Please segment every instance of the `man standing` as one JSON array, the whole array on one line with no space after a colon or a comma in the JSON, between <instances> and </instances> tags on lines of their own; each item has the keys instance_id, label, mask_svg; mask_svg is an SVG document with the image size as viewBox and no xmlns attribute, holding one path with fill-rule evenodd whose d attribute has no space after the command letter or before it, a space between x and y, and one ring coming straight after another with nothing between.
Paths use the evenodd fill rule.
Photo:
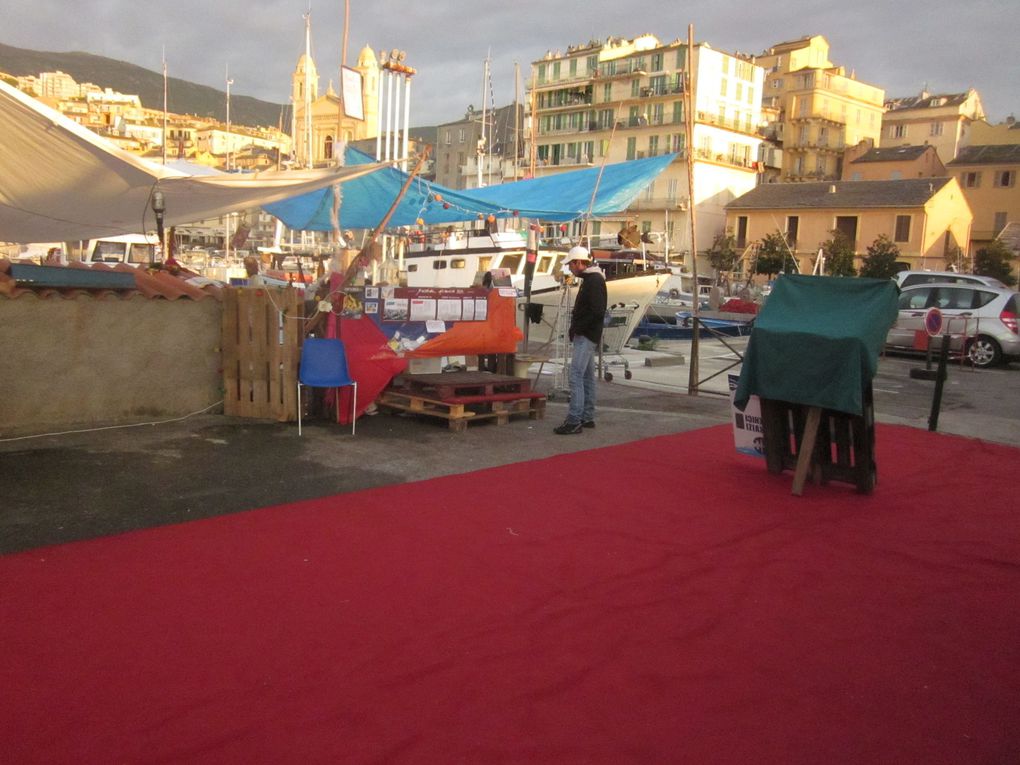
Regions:
<instances>
[{"instance_id":1,"label":"man standing","mask_svg":"<svg viewBox=\"0 0 1020 765\"><path fill-rule=\"evenodd\" d=\"M571 272L581 283L572 311L569 336L572 346L572 355L569 373L570 399L567 417L563 424L555 428L554 432L561 435L581 433L583 428L595 427L594 418L596 394L595 356L602 334L607 306L607 288L602 270L594 264L587 249L581 246L575 246L568 253L568 266Z\"/></svg>"}]
</instances>

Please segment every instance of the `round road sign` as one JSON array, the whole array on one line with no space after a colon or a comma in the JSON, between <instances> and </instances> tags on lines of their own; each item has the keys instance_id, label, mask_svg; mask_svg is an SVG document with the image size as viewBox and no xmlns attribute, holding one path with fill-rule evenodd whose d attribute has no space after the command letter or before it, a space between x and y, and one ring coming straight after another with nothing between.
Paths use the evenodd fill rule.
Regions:
<instances>
[{"instance_id":1,"label":"round road sign","mask_svg":"<svg viewBox=\"0 0 1020 765\"><path fill-rule=\"evenodd\" d=\"M941 333L943 326L943 317L941 312L937 307L932 307L926 312L924 320L925 328L928 335L933 337L937 336Z\"/></svg>"}]
</instances>

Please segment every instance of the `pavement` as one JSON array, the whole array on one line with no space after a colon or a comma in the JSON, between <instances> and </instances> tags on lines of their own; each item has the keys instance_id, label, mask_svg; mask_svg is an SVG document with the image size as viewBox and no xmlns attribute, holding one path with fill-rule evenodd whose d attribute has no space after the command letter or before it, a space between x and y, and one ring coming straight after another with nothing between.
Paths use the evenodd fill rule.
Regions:
<instances>
[{"instance_id":1,"label":"pavement","mask_svg":"<svg viewBox=\"0 0 1020 765\"><path fill-rule=\"evenodd\" d=\"M454 474L465 474L465 490L484 498L485 489L471 473L489 467L519 463L567 452L596 448L731 422L727 374L739 374L739 358L747 338L703 341L698 354L698 394L689 395L691 341L658 342L652 349L629 349L603 360L612 380L599 379L597 427L577 435L557 436L551 431L566 416L566 395L556 363L530 367L537 389L550 395L544 420L517 418L503 426L490 422L472 424L463 432L449 431L443 421L389 413L360 418L354 437L349 428L322 420L306 421L303 436L298 437L296 425L201 414L174 421L0 440L0 475L4 475L4 501L0 513L0 554L360 490ZM937 430L1020 446L1020 397L1016 397L1017 366L991 370L949 369ZM910 378L909 369L924 365L923 359L883 357L874 383L877 421L927 429L934 383Z\"/></svg>"}]
</instances>

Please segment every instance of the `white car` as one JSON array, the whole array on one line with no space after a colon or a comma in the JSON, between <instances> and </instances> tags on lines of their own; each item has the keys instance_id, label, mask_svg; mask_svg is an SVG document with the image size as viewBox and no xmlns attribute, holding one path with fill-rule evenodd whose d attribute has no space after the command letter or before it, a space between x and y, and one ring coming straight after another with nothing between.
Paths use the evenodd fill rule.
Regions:
<instances>
[{"instance_id":1,"label":"white car","mask_svg":"<svg viewBox=\"0 0 1020 765\"><path fill-rule=\"evenodd\" d=\"M1007 286L995 278L987 276L946 271L906 270L897 273L893 278L898 287L903 288L922 284L939 283L981 284L1006 290Z\"/></svg>"},{"instance_id":2,"label":"white car","mask_svg":"<svg viewBox=\"0 0 1020 765\"><path fill-rule=\"evenodd\" d=\"M925 330L925 318L930 308L938 308L943 318L943 332L951 336L950 350L957 353L964 351L976 367L988 367L1010 360L1020 359L1020 335L1018 331L1018 314L1020 310L1020 294L1008 288L1000 288L977 283L936 283L919 285L902 289L898 299L898 319L887 335L886 346L891 349L916 351L915 338Z\"/></svg>"}]
</instances>

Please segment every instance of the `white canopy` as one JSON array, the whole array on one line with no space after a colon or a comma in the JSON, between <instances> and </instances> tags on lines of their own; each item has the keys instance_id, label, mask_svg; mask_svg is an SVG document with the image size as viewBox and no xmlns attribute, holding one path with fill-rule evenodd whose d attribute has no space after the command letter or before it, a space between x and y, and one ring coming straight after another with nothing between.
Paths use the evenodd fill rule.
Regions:
<instances>
[{"instance_id":1,"label":"white canopy","mask_svg":"<svg viewBox=\"0 0 1020 765\"><path fill-rule=\"evenodd\" d=\"M193 176L143 159L125 151L0 80L0 241L16 243L83 240L151 230L156 226L151 197L157 189L163 193L166 211L163 223L168 227L197 221L295 196L380 170L380 164L301 171L277 171L238 175Z\"/></svg>"}]
</instances>

